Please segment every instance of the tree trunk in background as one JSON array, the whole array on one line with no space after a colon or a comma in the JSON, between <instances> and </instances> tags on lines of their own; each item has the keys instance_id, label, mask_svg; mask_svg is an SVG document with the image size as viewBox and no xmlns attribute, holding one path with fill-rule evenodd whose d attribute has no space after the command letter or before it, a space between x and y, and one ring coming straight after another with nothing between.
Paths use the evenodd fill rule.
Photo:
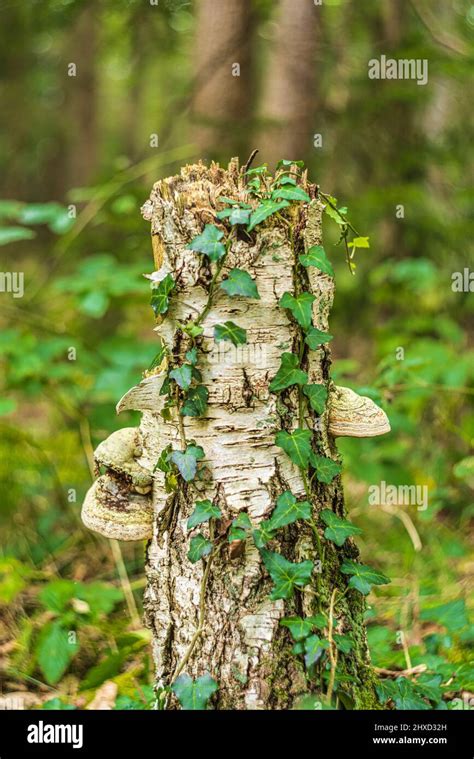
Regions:
<instances>
[{"instance_id":1,"label":"tree trunk in background","mask_svg":"<svg viewBox=\"0 0 474 759\"><path fill-rule=\"evenodd\" d=\"M98 40L97 39L97 11L93 4L88 4L79 14L71 31L69 43L64 52L65 69L64 73L66 102L65 107L66 138L68 142L65 174L68 188L88 185L94 179L98 158L97 99L97 84L96 61ZM67 67L68 63L74 63L77 68L76 76L68 76Z\"/></svg>"},{"instance_id":2,"label":"tree trunk in background","mask_svg":"<svg viewBox=\"0 0 474 759\"><path fill-rule=\"evenodd\" d=\"M200 0L197 6L198 13L195 50L196 72L193 111L196 124L192 140L199 146L199 155L215 158L229 153L230 149L245 152L246 139L245 128L251 102L250 66L252 35L252 14L251 3L238 0ZM237 75L236 63L240 68L240 75Z\"/></svg>"},{"instance_id":3,"label":"tree trunk in background","mask_svg":"<svg viewBox=\"0 0 474 759\"><path fill-rule=\"evenodd\" d=\"M233 243L223 273L236 266L248 270L258 286L260 301L228 296L222 292L204 320L199 366L210 397L205 418L184 417L185 439L203 447L211 481L182 485L176 493L166 494L163 474L157 470L152 493L155 513L154 535L147 550L145 608L147 622L153 633L153 649L158 685L169 685L179 673L197 677L209 672L220 686L211 703L216 709L291 709L297 697L308 692L324 693L318 683L308 683L301 658L291 653L292 642L287 630L278 624L285 615L327 613L334 588L345 590L348 584L338 569L343 558L357 558L359 552L351 539L341 549L318 535L325 554L321 557L313 531L301 520L279 531L270 546L291 561L322 559L321 572L291 600L269 600L272 583L251 538L246 541L243 555L232 558L227 545L207 566L205 559L193 565L188 558L190 535L185 526L197 499L210 498L221 510L224 522L246 510L254 526L271 514L279 494L290 489L296 497L306 497L300 471L274 442L276 433L282 428L290 431L298 426L298 394L294 387L280 398L267 388L280 365L281 350L291 350L298 338L298 327L277 304L285 290L294 291L296 254L321 241L321 204L316 198L308 205L295 206L291 229L276 217L257 228L250 241L244 236ZM185 248L207 223L215 222L216 194L243 199L244 189L235 158L226 172L213 163L209 169L201 164L184 168L180 175L156 182L143 215L152 222L156 270L163 264L172 271L177 283L169 311L158 331L172 353L172 363L182 362L187 345L176 337L176 326L203 308L208 296L199 255ZM352 590L338 596L335 631L352 635L355 647L349 655L340 655L341 672L354 678L341 686L354 708L377 708L363 617L366 602L359 592ZM183 450L176 409L172 408L172 419L168 422L157 412L144 411L141 424L145 467L152 469L166 445ZM314 294L313 324L326 331L334 292L334 280L313 267L304 286ZM342 516L345 510L339 476L329 484L314 482L310 495L315 516L325 507ZM310 410L304 417L313 434L313 447L322 455L338 459L333 439L328 436L326 412L320 419ZM227 343L214 344L213 325L233 319L246 330L248 343L240 354ZM304 356L309 382L330 383L330 350L325 346ZM216 349L227 345L225 358ZM200 620L200 597L204 616ZM307 190L315 197L314 185Z\"/></svg>"},{"instance_id":4,"label":"tree trunk in background","mask_svg":"<svg viewBox=\"0 0 474 759\"><path fill-rule=\"evenodd\" d=\"M312 146L314 117L317 105L315 54L317 48L319 20L321 8L306 0L280 0L276 20L277 28L273 45L267 64L266 76L262 89L262 105L260 111L262 123L256 145L260 151L259 160L268 162L272 166L279 158L297 159L306 158Z\"/></svg>"}]
</instances>

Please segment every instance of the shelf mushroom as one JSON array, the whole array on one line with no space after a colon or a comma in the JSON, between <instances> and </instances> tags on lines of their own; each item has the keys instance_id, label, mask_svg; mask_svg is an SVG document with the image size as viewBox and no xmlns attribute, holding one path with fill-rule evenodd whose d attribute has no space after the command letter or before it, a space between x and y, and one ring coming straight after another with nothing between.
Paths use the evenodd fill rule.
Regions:
<instances>
[{"instance_id":1,"label":"shelf mushroom","mask_svg":"<svg viewBox=\"0 0 474 759\"><path fill-rule=\"evenodd\" d=\"M350 388L335 386L329 396L329 433L334 437L355 437L364 438L378 436L390 432L390 424L386 413L369 397L359 395Z\"/></svg>"}]
</instances>

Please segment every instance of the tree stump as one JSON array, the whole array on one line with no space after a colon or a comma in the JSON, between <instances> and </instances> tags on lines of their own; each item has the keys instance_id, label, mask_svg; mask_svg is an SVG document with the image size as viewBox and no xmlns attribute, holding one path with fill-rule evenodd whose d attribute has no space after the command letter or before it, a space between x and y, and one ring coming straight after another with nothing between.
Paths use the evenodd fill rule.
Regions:
<instances>
[{"instance_id":1,"label":"tree stump","mask_svg":"<svg viewBox=\"0 0 474 759\"><path fill-rule=\"evenodd\" d=\"M147 586L144 599L146 621L152 632L157 685L165 688L184 675L196 679L208 673L218 685L208 705L217 709L288 709L313 693L312 707L378 708L364 625L365 598L340 569L344 561L358 562L358 549L350 536L340 545L324 537L323 509L343 519L344 504L333 430L357 427L362 413L362 436L385 432L386 415L368 399L359 399L351 419L352 397L333 387L330 376L331 358L327 335L311 349L295 313L281 304L283 294L311 293L310 326L326 334L334 293L334 277L315 266L302 267L298 257L321 243L321 215L324 207L316 187L300 172L297 185L309 195L309 202L290 203L250 231L239 225L232 227L224 265L188 247L209 223L230 232L225 220L215 218L225 198L255 206L236 158L224 169L217 164L184 166L179 175L158 181L142 210L151 227L156 277L172 276L175 283L165 316L158 316L156 330L168 352L168 358L120 401L117 410L138 409L143 413L139 431L141 442L135 454L140 471L153 472L152 492L138 489L152 509L152 536L146 551ZM199 382L208 389L208 404L203 416L183 416L183 395L177 380L170 387L167 372L187 361L194 346L198 352ZM331 475L304 472L275 440L280 432L292 433L297 429L308 430L313 457L330 461ZM318 414L298 383L276 392L269 387L281 367L282 353L295 355L310 384L322 386L323 402ZM251 533L267 523L282 497L311 509L311 515L270 531L266 541ZM281 587L275 593L272 563L275 553L310 570L310 582L295 583L287 597ZM188 446L201 447L198 476L187 481L169 464L170 451L185 453ZM218 285L235 267L251 275L260 297L244 297ZM246 331L245 345L216 340L215 327L229 322ZM193 563L188 556L191 540L198 535L217 546ZM197 502L208 503L220 517L187 526ZM315 620L310 636L302 642L291 632L291 617ZM239 515L244 526L229 543L228 529ZM178 700L170 693L164 702L167 708L178 708ZM191 324L198 324L201 334L192 335ZM338 635L347 645L335 645Z\"/></svg>"}]
</instances>

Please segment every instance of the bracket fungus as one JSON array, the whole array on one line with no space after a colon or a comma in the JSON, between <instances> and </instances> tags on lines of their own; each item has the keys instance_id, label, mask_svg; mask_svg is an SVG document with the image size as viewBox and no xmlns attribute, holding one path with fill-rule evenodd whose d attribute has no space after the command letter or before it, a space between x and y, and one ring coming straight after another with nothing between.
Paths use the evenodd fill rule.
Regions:
<instances>
[{"instance_id":1,"label":"bracket fungus","mask_svg":"<svg viewBox=\"0 0 474 759\"><path fill-rule=\"evenodd\" d=\"M86 494L81 515L83 523L90 529L106 537L121 540L146 540L152 537L153 513L151 494L153 479L152 474L136 460L143 454L139 429L130 427L117 430L98 446L94 454L98 475L101 467L105 467L105 474L98 477Z\"/></svg>"},{"instance_id":2,"label":"bracket fungus","mask_svg":"<svg viewBox=\"0 0 474 759\"><path fill-rule=\"evenodd\" d=\"M329 433L334 437L355 437L364 438L378 436L390 432L390 424L387 415L373 400L366 396L360 396L350 388L335 386L330 395L329 410Z\"/></svg>"}]
</instances>

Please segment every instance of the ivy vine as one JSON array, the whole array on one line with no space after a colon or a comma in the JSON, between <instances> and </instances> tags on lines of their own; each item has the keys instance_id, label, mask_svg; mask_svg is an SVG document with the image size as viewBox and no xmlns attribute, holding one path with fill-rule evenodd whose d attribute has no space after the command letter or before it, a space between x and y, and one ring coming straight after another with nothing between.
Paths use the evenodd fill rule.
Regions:
<instances>
[{"instance_id":1,"label":"ivy vine","mask_svg":"<svg viewBox=\"0 0 474 759\"><path fill-rule=\"evenodd\" d=\"M194 680L183 672L204 629L206 588L212 564L226 543L234 547L243 545L246 540L253 540L273 583L270 599L289 599L312 583L315 565L310 559L294 563L267 547L278 531L296 522L307 524L314 535L319 560L325 562L320 533L336 548L341 548L348 538L361 533L361 529L326 508L313 517L313 483L330 484L341 472L340 464L313 449L313 430L307 422L312 413L324 414L329 392L325 384L309 383L306 369L307 352L316 350L331 340L333 336L312 326L312 305L316 297L305 288L308 267L314 267L333 278L334 269L322 245L316 245L295 256L294 291L282 294L279 304L298 325L298 343L294 352L282 352L280 365L268 388L277 396L294 386L298 394L298 427L291 432L283 429L277 432L275 442L299 469L307 498L302 501L289 491L281 493L269 518L254 527L247 513L241 511L224 532L218 528L222 514L218 506L208 499L195 501L195 507L187 523L190 538L188 556L190 563L203 563L198 626L182 659L177 664L166 692L172 691L184 709L203 709L219 686L208 673ZM163 345L148 370L148 374L166 372L161 392L165 399L162 415L166 422L171 419L171 409L175 408L178 414L181 450L173 450L170 445L162 451L154 468L164 472L167 493L177 491L180 480L189 485L208 481L209 473L203 465L205 453L201 446L186 438L183 417L204 417L208 406L208 391L202 381L199 363L202 323L211 309L218 290L222 290L230 297L260 298L256 283L248 271L232 268L226 276L222 275L229 251L239 231L251 239L251 231L274 214L289 228L291 242L294 247L292 226L284 211L293 203L309 203L312 199L298 183L304 167L303 162L282 160L278 162L275 177L270 176L265 165L246 170L245 179L249 203L221 196L219 200L225 207L215 214L220 226L209 224L188 244L188 248L200 255L212 274L205 304L197 315L178 325L178 331L186 341L185 362L170 365L171 357ZM314 593L318 613L308 617L292 616L280 620L293 638L293 653L302 659L309 680L314 678L317 664L327 685L326 702L330 706L337 683L339 658L350 653L354 645L351 636L334 633L338 602L351 589L365 595L376 585L390 582L386 576L367 566L345 558L339 569L348 579L346 590L333 589L328 609L322 609L320 593ZM325 203L325 213L339 225L349 267L354 272L354 255L357 249L369 247L368 238L360 236L347 218L347 208L338 207L337 200L319 191L319 196ZM159 321L166 316L177 284L172 275L167 273L152 289L151 307ZM230 320L214 326L214 342L228 341L235 346L246 344L246 330ZM201 530L207 524L208 538ZM316 571L317 591L320 574Z\"/></svg>"}]
</instances>

